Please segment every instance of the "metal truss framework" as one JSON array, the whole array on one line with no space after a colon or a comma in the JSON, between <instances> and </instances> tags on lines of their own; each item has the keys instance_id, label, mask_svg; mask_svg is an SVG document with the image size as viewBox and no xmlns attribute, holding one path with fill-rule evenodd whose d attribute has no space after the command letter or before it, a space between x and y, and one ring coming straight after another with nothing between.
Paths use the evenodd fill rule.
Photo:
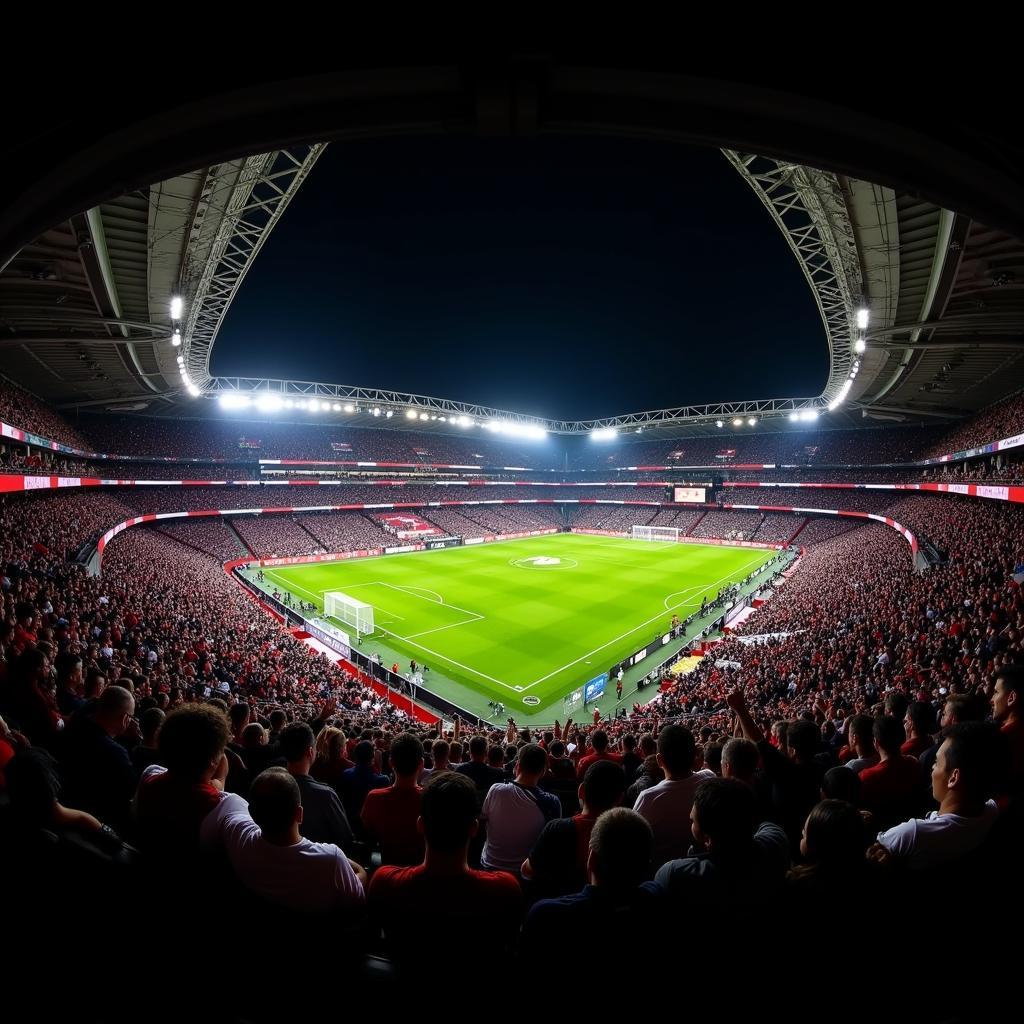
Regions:
<instances>
[{"instance_id":1,"label":"metal truss framework","mask_svg":"<svg viewBox=\"0 0 1024 1024\"><path fill-rule=\"evenodd\" d=\"M224 206L214 240L200 252L201 225L216 203L214 196L222 186L216 166L208 172L195 213L189 247L183 264L181 292L187 303L187 319L184 332L184 364L193 383L205 391L211 382L209 364L214 341L232 300L263 244L327 144L317 144L261 154L247 158Z\"/></svg>"},{"instance_id":2,"label":"metal truss framework","mask_svg":"<svg viewBox=\"0 0 1024 1024\"><path fill-rule=\"evenodd\" d=\"M431 416L465 416L482 422L495 421L541 427L551 433L578 434L604 428L629 429L739 417L772 417L825 408L837 396L852 371L856 307L861 302L862 284L856 239L838 179L834 174L768 158L725 151L725 155L766 206L791 247L812 290L824 324L830 359L830 374L821 396L806 398L775 399L668 408L584 421L546 420L504 410L421 395L335 384L260 378L212 377L209 373L210 354L218 330L242 279L269 233L324 147L318 144L299 155L284 150L246 160L242 181L235 187L212 249L185 293L191 303L185 335L185 365L193 382L209 397L230 391L272 393L288 400L318 399L381 408L382 412L416 410ZM204 196L212 193L215 183L207 181Z\"/></svg>"},{"instance_id":3,"label":"metal truss framework","mask_svg":"<svg viewBox=\"0 0 1024 1024\"><path fill-rule=\"evenodd\" d=\"M769 158L723 150L725 155L762 201L783 233L801 267L814 295L824 325L829 352L829 377L820 399L824 406L836 398L848 378L854 362L853 344L856 337L856 311L864 292L856 236L841 187L836 174Z\"/></svg>"},{"instance_id":4,"label":"metal truss framework","mask_svg":"<svg viewBox=\"0 0 1024 1024\"><path fill-rule=\"evenodd\" d=\"M549 420L491 407L410 393L326 383L260 378L218 377L210 379L205 391L212 398L224 393L239 394L252 398L270 394L285 400L310 400L351 405L363 412L379 408L383 414L389 411L406 416L409 409L431 416L467 417L478 423L497 421L506 424L541 427L550 433L565 434L580 434L603 428L630 428L664 426L674 423L693 423L738 417L778 416L805 410L820 409L820 400L812 398L780 399L677 407L633 413L621 416L581 421Z\"/></svg>"}]
</instances>

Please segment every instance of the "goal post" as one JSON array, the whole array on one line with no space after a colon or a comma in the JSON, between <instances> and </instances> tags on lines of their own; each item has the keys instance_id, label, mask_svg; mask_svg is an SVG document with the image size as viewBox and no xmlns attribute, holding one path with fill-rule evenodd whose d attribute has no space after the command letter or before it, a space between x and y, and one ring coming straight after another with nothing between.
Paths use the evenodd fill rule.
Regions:
<instances>
[{"instance_id":1,"label":"goal post","mask_svg":"<svg viewBox=\"0 0 1024 1024\"><path fill-rule=\"evenodd\" d=\"M652 541L677 542L680 534L680 528L632 525L630 537L635 540Z\"/></svg>"},{"instance_id":2,"label":"goal post","mask_svg":"<svg viewBox=\"0 0 1024 1024\"><path fill-rule=\"evenodd\" d=\"M327 617L336 619L349 626L359 635L368 635L374 633L374 610L372 605L355 599L342 592L325 592L324 597L324 612Z\"/></svg>"}]
</instances>

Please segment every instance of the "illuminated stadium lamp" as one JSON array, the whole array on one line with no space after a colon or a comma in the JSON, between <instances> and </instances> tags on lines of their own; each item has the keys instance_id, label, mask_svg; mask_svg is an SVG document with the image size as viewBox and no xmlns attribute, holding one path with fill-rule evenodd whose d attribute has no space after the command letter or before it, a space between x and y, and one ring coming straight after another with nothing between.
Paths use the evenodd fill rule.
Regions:
<instances>
[{"instance_id":1,"label":"illuminated stadium lamp","mask_svg":"<svg viewBox=\"0 0 1024 1024\"><path fill-rule=\"evenodd\" d=\"M219 398L219 403L223 409L230 410L246 408L252 403L249 396L240 394L236 392L223 392Z\"/></svg>"},{"instance_id":2,"label":"illuminated stadium lamp","mask_svg":"<svg viewBox=\"0 0 1024 1024\"><path fill-rule=\"evenodd\" d=\"M184 360L182 356L177 356L176 359L177 365L182 366L184 365Z\"/></svg>"},{"instance_id":3,"label":"illuminated stadium lamp","mask_svg":"<svg viewBox=\"0 0 1024 1024\"><path fill-rule=\"evenodd\" d=\"M438 418L436 414L431 414L430 416L430 420L435 422Z\"/></svg>"},{"instance_id":4,"label":"illuminated stadium lamp","mask_svg":"<svg viewBox=\"0 0 1024 1024\"><path fill-rule=\"evenodd\" d=\"M738 417L735 417L732 422L733 426L737 427L742 426L742 419Z\"/></svg>"},{"instance_id":5,"label":"illuminated stadium lamp","mask_svg":"<svg viewBox=\"0 0 1024 1024\"><path fill-rule=\"evenodd\" d=\"M177 347L181 345L182 340L180 332L177 330L175 330L172 335L171 340L172 346Z\"/></svg>"},{"instance_id":6,"label":"illuminated stadium lamp","mask_svg":"<svg viewBox=\"0 0 1024 1024\"><path fill-rule=\"evenodd\" d=\"M262 412L267 413L277 412L282 408L284 403L278 395L274 394L263 394L257 398L255 404L257 409Z\"/></svg>"},{"instance_id":7,"label":"illuminated stadium lamp","mask_svg":"<svg viewBox=\"0 0 1024 1024\"><path fill-rule=\"evenodd\" d=\"M347 413L352 413L355 411L355 407L351 404L346 404L344 407L344 411Z\"/></svg>"},{"instance_id":8,"label":"illuminated stadium lamp","mask_svg":"<svg viewBox=\"0 0 1024 1024\"><path fill-rule=\"evenodd\" d=\"M393 410L388 409L385 414L386 418L392 418L394 414Z\"/></svg>"},{"instance_id":9,"label":"illuminated stadium lamp","mask_svg":"<svg viewBox=\"0 0 1024 1024\"><path fill-rule=\"evenodd\" d=\"M854 348L855 352L859 355L864 353L866 349L866 342L864 338L858 338L855 343Z\"/></svg>"},{"instance_id":10,"label":"illuminated stadium lamp","mask_svg":"<svg viewBox=\"0 0 1024 1024\"><path fill-rule=\"evenodd\" d=\"M294 408L295 404L294 400L289 399L285 401L285 407L289 409Z\"/></svg>"},{"instance_id":11,"label":"illuminated stadium lamp","mask_svg":"<svg viewBox=\"0 0 1024 1024\"><path fill-rule=\"evenodd\" d=\"M173 296L170 301L170 317L172 321L177 321L182 318L183 310L183 299L179 296Z\"/></svg>"},{"instance_id":12,"label":"illuminated stadium lamp","mask_svg":"<svg viewBox=\"0 0 1024 1024\"><path fill-rule=\"evenodd\" d=\"M818 411L815 409L808 409L801 412L800 417L802 421L808 422L812 422L818 419Z\"/></svg>"},{"instance_id":13,"label":"illuminated stadium lamp","mask_svg":"<svg viewBox=\"0 0 1024 1024\"><path fill-rule=\"evenodd\" d=\"M716 427L720 429L724 427L724 422L720 419L715 421L715 423Z\"/></svg>"},{"instance_id":14,"label":"illuminated stadium lamp","mask_svg":"<svg viewBox=\"0 0 1024 1024\"><path fill-rule=\"evenodd\" d=\"M416 410L410 408L407 411L406 415L408 419L417 419L417 414Z\"/></svg>"},{"instance_id":15,"label":"illuminated stadium lamp","mask_svg":"<svg viewBox=\"0 0 1024 1024\"><path fill-rule=\"evenodd\" d=\"M856 322L858 329L863 330L867 328L869 320L869 310L863 307L857 310L856 318Z\"/></svg>"},{"instance_id":16,"label":"illuminated stadium lamp","mask_svg":"<svg viewBox=\"0 0 1024 1024\"><path fill-rule=\"evenodd\" d=\"M617 435L617 431L613 428L601 428L593 430L590 435L592 440L599 441L606 441L615 439Z\"/></svg>"},{"instance_id":17,"label":"illuminated stadium lamp","mask_svg":"<svg viewBox=\"0 0 1024 1024\"><path fill-rule=\"evenodd\" d=\"M473 425L473 421L465 416L460 416L458 419L458 425L462 427L468 427Z\"/></svg>"},{"instance_id":18,"label":"illuminated stadium lamp","mask_svg":"<svg viewBox=\"0 0 1024 1024\"><path fill-rule=\"evenodd\" d=\"M794 411L790 413L788 418L791 422L795 422L799 421L800 417L800 412Z\"/></svg>"},{"instance_id":19,"label":"illuminated stadium lamp","mask_svg":"<svg viewBox=\"0 0 1024 1024\"><path fill-rule=\"evenodd\" d=\"M201 393L199 388L193 384L189 383L187 387L189 394L193 397L199 397Z\"/></svg>"},{"instance_id":20,"label":"illuminated stadium lamp","mask_svg":"<svg viewBox=\"0 0 1024 1024\"><path fill-rule=\"evenodd\" d=\"M375 407L372 411L373 416L378 417L381 415L381 410L379 407Z\"/></svg>"},{"instance_id":21,"label":"illuminated stadium lamp","mask_svg":"<svg viewBox=\"0 0 1024 1024\"><path fill-rule=\"evenodd\" d=\"M747 421L749 426L754 426L758 423L756 417L749 417Z\"/></svg>"},{"instance_id":22,"label":"illuminated stadium lamp","mask_svg":"<svg viewBox=\"0 0 1024 1024\"><path fill-rule=\"evenodd\" d=\"M447 422L447 417L443 415L442 415L440 416L439 417L439 421L442 422Z\"/></svg>"}]
</instances>

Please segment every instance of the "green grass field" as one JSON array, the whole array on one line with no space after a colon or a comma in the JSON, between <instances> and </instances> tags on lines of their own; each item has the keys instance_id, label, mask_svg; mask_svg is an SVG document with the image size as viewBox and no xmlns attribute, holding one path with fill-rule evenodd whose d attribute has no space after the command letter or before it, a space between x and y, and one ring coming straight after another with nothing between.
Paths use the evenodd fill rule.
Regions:
<instances>
[{"instance_id":1,"label":"green grass field","mask_svg":"<svg viewBox=\"0 0 1024 1024\"><path fill-rule=\"evenodd\" d=\"M537 697L541 710L667 631L674 610L683 618L728 584L739 581L776 552L747 548L646 542L572 534L559 534L511 542L265 570L267 579L322 608L324 591L340 591L374 606L375 625L388 646L459 681L487 698L522 708L524 696Z\"/></svg>"}]
</instances>

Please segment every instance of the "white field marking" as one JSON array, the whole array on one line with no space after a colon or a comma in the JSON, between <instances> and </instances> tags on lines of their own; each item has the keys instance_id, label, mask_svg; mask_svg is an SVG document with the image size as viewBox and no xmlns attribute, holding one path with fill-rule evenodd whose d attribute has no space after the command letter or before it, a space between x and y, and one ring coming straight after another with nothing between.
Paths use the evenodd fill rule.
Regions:
<instances>
[{"instance_id":1,"label":"white field marking","mask_svg":"<svg viewBox=\"0 0 1024 1024\"><path fill-rule=\"evenodd\" d=\"M438 652L393 633L383 628L382 631L425 652L434 658L462 669L475 675L514 691L520 691L525 688L510 684L474 669Z\"/></svg>"},{"instance_id":2,"label":"white field marking","mask_svg":"<svg viewBox=\"0 0 1024 1024\"><path fill-rule=\"evenodd\" d=\"M410 592L424 588L409 588L398 586L382 581L378 581L379 585L393 589L432 603L439 603L427 598L423 598L418 594ZM471 610L466 609L450 604L445 604L442 599L440 602L447 608L462 612L469 616L474 616L478 619L484 619L484 616Z\"/></svg>"},{"instance_id":3,"label":"white field marking","mask_svg":"<svg viewBox=\"0 0 1024 1024\"><path fill-rule=\"evenodd\" d=\"M412 640L375 623L376 628L402 642L406 642L430 655L434 658L455 666L482 678L511 690L516 691L522 691L522 687L514 686L480 671L456 661L449 657L417 643ZM472 615L477 615L477 618L463 622L451 624L452 626L466 624L470 621L478 621L486 617L471 612L466 613ZM301 590L309 596L314 598L318 597L315 593L304 588L297 586L294 588ZM423 635L427 632L435 632L437 629L411 635L414 637ZM457 608L454 610L465 611L465 609ZM382 583L385 586L391 586L390 584ZM455 606L447 605L445 606L455 608ZM446 626L439 629L451 628ZM370 584L364 584L358 586L368 585ZM283 581L277 581L283 584ZM425 598L422 600L430 600Z\"/></svg>"},{"instance_id":4,"label":"white field marking","mask_svg":"<svg viewBox=\"0 0 1024 1024\"><path fill-rule=\"evenodd\" d=\"M403 586L395 585L395 589L410 592L416 591L427 594L431 594L436 599L436 603L441 604L445 604L443 597L435 591L420 587ZM415 594L412 596L419 596Z\"/></svg>"},{"instance_id":5,"label":"white field marking","mask_svg":"<svg viewBox=\"0 0 1024 1024\"><path fill-rule=\"evenodd\" d=\"M325 594L334 590L326 590L322 591L318 594L300 585L292 583L287 583L273 574L278 583L288 589L292 589L300 591L310 597L319 600L323 609L325 603L323 599ZM381 607L379 610L392 619L397 619L405 621L404 617ZM361 584L357 586L364 586L370 584ZM377 610L377 606L373 607Z\"/></svg>"},{"instance_id":6,"label":"white field marking","mask_svg":"<svg viewBox=\"0 0 1024 1024\"><path fill-rule=\"evenodd\" d=\"M626 632L563 666L538 679L524 687L524 690L528 690L567 669L582 662L608 647L624 639L645 626L663 617L664 611L636 625ZM719 580L705 586L704 590L709 590L726 581L730 577L724 577ZM750 562L742 567L740 571L755 563ZM678 605L675 607L682 607L685 605Z\"/></svg>"},{"instance_id":7,"label":"white field marking","mask_svg":"<svg viewBox=\"0 0 1024 1024\"><path fill-rule=\"evenodd\" d=\"M399 638L406 640L436 632L479 621L484 618L482 615L475 618L465 619L457 622L437 627Z\"/></svg>"}]
</instances>

